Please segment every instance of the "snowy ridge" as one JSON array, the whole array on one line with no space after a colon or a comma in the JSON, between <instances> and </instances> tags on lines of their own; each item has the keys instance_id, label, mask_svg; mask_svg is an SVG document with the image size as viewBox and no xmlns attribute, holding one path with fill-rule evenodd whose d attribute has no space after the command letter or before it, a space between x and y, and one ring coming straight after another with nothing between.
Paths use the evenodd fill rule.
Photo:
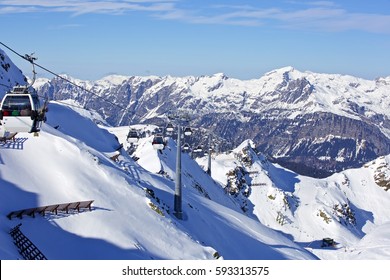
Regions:
<instances>
[{"instance_id":1,"label":"snowy ridge","mask_svg":"<svg viewBox=\"0 0 390 280\"><path fill-rule=\"evenodd\" d=\"M285 67L267 73L258 79L246 80L240 80L228 77L222 73L215 74L211 76L163 77L152 76L144 77L111 75L96 81L83 81L67 77L71 80L89 89L94 89L97 93L108 92L110 88L123 86L123 84L129 84L134 90L142 83L151 82L145 95L141 97L141 102L156 94L165 88L169 88L174 96L180 93L184 99L191 97L191 101L186 101L183 107L190 107L193 103L206 102L207 106L204 110L212 109L217 112L237 111L237 110L260 113L273 109L289 110L291 119L298 114L318 112L329 112L354 118L369 117L373 114L383 114L389 117L388 107L390 99L386 93L390 88L390 77L380 78L373 81L346 75L313 73L313 72L301 72L291 67ZM302 96L302 91L308 93Z\"/></svg>"},{"instance_id":2,"label":"snowy ridge","mask_svg":"<svg viewBox=\"0 0 390 280\"><path fill-rule=\"evenodd\" d=\"M249 215L254 215L265 225L289 235L295 241L311 251L322 259L389 259L390 255L388 231L389 226L390 196L388 191L390 170L389 166L390 156L381 157L359 169L353 169L342 172L325 179L314 179L298 175L277 165L270 164L262 155L258 156L252 148L247 148L250 143L246 142L231 153L217 155L212 162L212 176L224 186L235 200L239 202ZM335 249L329 250L321 248L321 239L329 236L336 241ZM223 174L227 174L234 179L230 185ZM197 159L201 165L205 164L206 159Z\"/></svg>"}]
</instances>

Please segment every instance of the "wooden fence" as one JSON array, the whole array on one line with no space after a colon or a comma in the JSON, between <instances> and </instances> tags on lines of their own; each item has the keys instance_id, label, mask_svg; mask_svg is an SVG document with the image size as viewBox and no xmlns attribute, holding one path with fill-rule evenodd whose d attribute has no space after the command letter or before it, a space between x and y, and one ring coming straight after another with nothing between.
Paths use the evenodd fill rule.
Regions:
<instances>
[{"instance_id":1,"label":"wooden fence","mask_svg":"<svg viewBox=\"0 0 390 280\"><path fill-rule=\"evenodd\" d=\"M10 212L7 216L10 220L15 217L22 218L24 214L25 215L33 217L37 214L39 214L43 216L47 213L53 213L57 215L59 211L60 212L63 212L67 214L71 211L75 211L80 212L80 210L85 209L89 209L89 211L92 211L92 204L95 200L90 200L88 201L83 201L67 203L60 204L56 204L45 206L14 211Z\"/></svg>"}]
</instances>

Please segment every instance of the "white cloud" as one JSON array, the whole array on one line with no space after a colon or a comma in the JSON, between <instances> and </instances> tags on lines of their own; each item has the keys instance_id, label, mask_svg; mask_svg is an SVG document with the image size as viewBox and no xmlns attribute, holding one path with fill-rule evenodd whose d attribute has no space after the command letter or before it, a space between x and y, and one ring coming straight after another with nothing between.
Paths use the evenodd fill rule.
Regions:
<instances>
[{"instance_id":1,"label":"white cloud","mask_svg":"<svg viewBox=\"0 0 390 280\"><path fill-rule=\"evenodd\" d=\"M353 13L331 4L333 2L321 1L318 2L311 2L309 7L305 7L300 9L284 9L277 7L264 9L246 6L214 6L212 14L203 15L199 11L195 14L188 11L175 11L173 19L186 21L194 23L212 24L226 24L256 26L269 26L279 28L314 30L333 32L341 32L353 30L375 33L390 34L390 14L358 13Z\"/></svg>"},{"instance_id":2,"label":"white cloud","mask_svg":"<svg viewBox=\"0 0 390 280\"><path fill-rule=\"evenodd\" d=\"M68 12L77 15L89 13L97 13L118 14L129 11L149 11L153 12L160 11L167 11L172 9L172 1L156 0L124 0L120 1L106 0L95 0L91 1L81 0L62 0L58 1L46 0L0 0L0 10L3 10L3 13L7 12L7 8L9 13L26 12L30 11L33 12L42 12L46 11L55 12Z\"/></svg>"},{"instance_id":3,"label":"white cloud","mask_svg":"<svg viewBox=\"0 0 390 280\"><path fill-rule=\"evenodd\" d=\"M49 27L51 29L56 30L73 29L78 28L84 25L78 24L62 24L64 25L60 25Z\"/></svg>"},{"instance_id":4,"label":"white cloud","mask_svg":"<svg viewBox=\"0 0 390 280\"><path fill-rule=\"evenodd\" d=\"M341 32L351 30L355 30L373 33L390 34L390 15L376 13L356 13L350 12L331 1L308 1L302 2L288 1L289 7L280 7L260 8L255 6L241 5L213 5L206 7L201 7L199 3L193 3L195 8L189 8L182 6L184 2L177 0L124 0L120 1L108 0L60 0L56 1L50 0L0 0L0 14L8 13L49 11L54 12L68 12L74 16L93 13L102 13L115 15L128 12L139 11L145 12L162 20L172 20L198 24L217 24L226 25L259 26L282 28L308 29L332 32Z\"/></svg>"}]
</instances>

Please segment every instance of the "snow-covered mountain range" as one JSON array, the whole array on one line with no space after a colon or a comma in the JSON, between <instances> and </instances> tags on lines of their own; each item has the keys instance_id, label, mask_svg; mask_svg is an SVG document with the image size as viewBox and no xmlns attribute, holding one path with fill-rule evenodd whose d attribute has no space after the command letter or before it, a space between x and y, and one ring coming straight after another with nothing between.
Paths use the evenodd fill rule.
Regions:
<instances>
[{"instance_id":1,"label":"snow-covered mountain range","mask_svg":"<svg viewBox=\"0 0 390 280\"><path fill-rule=\"evenodd\" d=\"M390 203L390 183L389 156L378 157L360 168L346 170L323 179L317 179L300 175L272 162L259 150L254 140L245 140L229 152L212 153L211 177L205 172L208 162L206 156L195 159L188 154L182 154L182 168L183 220L177 219L173 212L175 183L176 143L172 138L166 138L166 148L160 152L152 146L153 135L159 128L154 125L139 124L131 126L142 136L136 146L131 147L127 140L128 126L113 126L93 110L81 108L75 100L50 101L47 119L38 137L27 133L17 133L15 140L3 141L0 145L0 259L17 259L21 256L9 232L21 223L20 230L49 259L317 259L390 259L389 223ZM21 212L22 218L7 216L12 212L41 206L62 204L93 199L92 210L48 212L43 217L37 213L34 218ZM103 82L107 88L125 84L126 78L117 77L114 84L112 77ZM335 243L330 247L322 247L323 238L331 238ZM6 80L12 82L18 79L8 76ZM7 76L9 70L1 73ZM87 106L95 101L89 100Z\"/></svg>"},{"instance_id":2,"label":"snow-covered mountain range","mask_svg":"<svg viewBox=\"0 0 390 280\"><path fill-rule=\"evenodd\" d=\"M126 152L130 144L126 142L128 127L98 127L89 112L59 103L51 102L47 121L38 137L25 133L19 133L15 140L1 144L0 187L1 260L21 258L8 231L22 222L20 229L48 259L309 259L390 259L389 222L389 157L382 157L360 169L344 171L325 179L315 179L299 175L270 162L262 155L255 152L252 141L246 141L232 152L212 156L212 178L202 169L207 161L201 157L197 162L185 153L182 157L183 220L178 220L173 213L176 147L173 139L167 139L167 147L160 153L152 147L154 126L136 125L136 129L144 135L131 155ZM93 200L92 211L48 213L43 217L37 213L35 218L24 214L22 219L15 217L10 220L6 216L13 211L48 205L81 201ZM322 238L332 238L335 242L334 247L322 247Z\"/></svg>"},{"instance_id":3,"label":"snow-covered mountain range","mask_svg":"<svg viewBox=\"0 0 390 280\"><path fill-rule=\"evenodd\" d=\"M187 110L192 116L192 125L202 131L201 135L211 131L219 140L219 147L223 150L232 149L246 139L252 139L259 150L277 162L300 173L316 177L324 177L347 168L360 166L376 157L390 153L390 126L389 117L390 95L390 77L368 80L344 75L301 72L290 66L267 73L258 79L244 81L228 77L221 73L210 76L167 77L130 77L114 75L92 82L66 77L76 84L89 90L84 91L61 79L42 80L37 87L42 95L47 95L54 100L72 99L89 108L96 110L112 125L126 125L136 123L149 123L163 126L167 124L167 113L178 109ZM196 139L203 144L205 140L200 136Z\"/></svg>"}]
</instances>

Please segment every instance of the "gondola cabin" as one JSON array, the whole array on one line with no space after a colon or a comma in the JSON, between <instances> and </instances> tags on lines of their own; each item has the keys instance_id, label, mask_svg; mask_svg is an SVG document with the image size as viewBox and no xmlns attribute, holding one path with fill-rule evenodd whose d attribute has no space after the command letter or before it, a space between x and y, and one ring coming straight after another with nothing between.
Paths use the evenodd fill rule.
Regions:
<instances>
[{"instance_id":1,"label":"gondola cabin","mask_svg":"<svg viewBox=\"0 0 390 280\"><path fill-rule=\"evenodd\" d=\"M153 139L152 144L154 148L154 149L159 150L160 150L164 149L164 145L165 146L163 137L160 135L155 135Z\"/></svg>"},{"instance_id":2,"label":"gondola cabin","mask_svg":"<svg viewBox=\"0 0 390 280\"><path fill-rule=\"evenodd\" d=\"M201 153L203 150L201 146L196 146L198 147L193 150L193 151L197 153Z\"/></svg>"},{"instance_id":3,"label":"gondola cabin","mask_svg":"<svg viewBox=\"0 0 390 280\"><path fill-rule=\"evenodd\" d=\"M174 127L172 123L168 123L167 128L166 126L166 130L168 133L172 133L174 131Z\"/></svg>"},{"instance_id":4,"label":"gondola cabin","mask_svg":"<svg viewBox=\"0 0 390 280\"><path fill-rule=\"evenodd\" d=\"M336 244L334 240L335 239L329 238L323 238L321 247L334 247Z\"/></svg>"},{"instance_id":5,"label":"gondola cabin","mask_svg":"<svg viewBox=\"0 0 390 280\"><path fill-rule=\"evenodd\" d=\"M35 91L31 91L25 86L13 87L13 90L5 95L1 103L0 119L2 120L2 124L6 131L18 133L19 132L38 132L40 129L42 121L44 121L44 109L40 102L39 98Z\"/></svg>"},{"instance_id":6,"label":"gondola cabin","mask_svg":"<svg viewBox=\"0 0 390 280\"><path fill-rule=\"evenodd\" d=\"M183 150L186 152L188 152L190 149L190 147L188 143L185 143L183 146Z\"/></svg>"},{"instance_id":7,"label":"gondola cabin","mask_svg":"<svg viewBox=\"0 0 390 280\"><path fill-rule=\"evenodd\" d=\"M128 134L127 139L128 142L132 144L134 144L138 142L139 140L139 136L136 130L132 129L131 129Z\"/></svg>"},{"instance_id":8,"label":"gondola cabin","mask_svg":"<svg viewBox=\"0 0 390 280\"><path fill-rule=\"evenodd\" d=\"M186 127L184 130L184 135L187 136L191 136L192 134L192 129L190 127Z\"/></svg>"}]
</instances>

